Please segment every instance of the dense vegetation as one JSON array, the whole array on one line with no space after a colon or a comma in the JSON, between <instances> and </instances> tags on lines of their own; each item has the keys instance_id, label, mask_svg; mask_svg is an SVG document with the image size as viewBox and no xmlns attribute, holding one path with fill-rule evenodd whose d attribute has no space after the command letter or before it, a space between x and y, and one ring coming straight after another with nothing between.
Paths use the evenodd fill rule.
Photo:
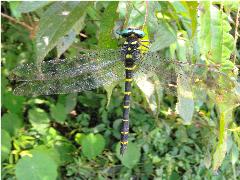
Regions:
<instances>
[{"instance_id":1,"label":"dense vegetation","mask_svg":"<svg viewBox=\"0 0 240 180\"><path fill-rule=\"evenodd\" d=\"M238 88L235 96L231 94L223 94L221 102L217 95L209 93L207 102L190 100L186 101L180 97L157 92L152 94L135 84L133 88L133 99L130 115L131 122L130 141L127 152L122 158L119 154L119 144L122 113L123 83L90 91L73 94L32 97L15 96L12 92L13 88L16 84L8 78L10 72L15 66L28 62L40 63L45 59L50 59L56 57L71 57L85 49L117 49L122 41L115 33L116 29L129 26L144 26L144 30L151 42L151 51L160 51L164 54L175 54L185 59L189 54L194 57L200 56L222 67L221 71L232 77L236 78L237 74L231 71L239 62L239 24L237 20L239 16L239 5L237 1L229 3L191 2L55 2L2 2L2 77L1 81L2 109L1 133L2 141L1 159L2 179L38 180L47 179L152 179L235 179L240 176L239 150L240 146L240 111L238 98L240 93ZM152 81L145 81L155 87L159 87ZM48 43L43 43L44 37L48 37ZM176 113L176 103L179 111ZM197 58L191 60L195 62Z\"/></svg>"}]
</instances>

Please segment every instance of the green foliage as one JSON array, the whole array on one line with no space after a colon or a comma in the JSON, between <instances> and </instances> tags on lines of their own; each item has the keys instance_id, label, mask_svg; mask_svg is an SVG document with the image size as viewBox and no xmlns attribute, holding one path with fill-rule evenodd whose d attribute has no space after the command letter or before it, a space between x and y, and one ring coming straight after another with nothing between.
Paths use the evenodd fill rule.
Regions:
<instances>
[{"instance_id":1,"label":"green foliage","mask_svg":"<svg viewBox=\"0 0 240 180\"><path fill-rule=\"evenodd\" d=\"M99 134L94 135L94 134L91 133L91 134L84 136L80 142L81 142L83 155L87 157L89 159L95 158L97 156L102 153L103 150L105 145L105 139Z\"/></svg>"},{"instance_id":2,"label":"green foliage","mask_svg":"<svg viewBox=\"0 0 240 180\"><path fill-rule=\"evenodd\" d=\"M149 51L160 51L165 57L176 57L182 61L190 60L194 63L218 64L220 71L226 73L227 77L219 82L219 87L231 88L227 79L236 77L232 70L239 61L229 59L233 53L239 58L239 43L235 44L234 33L237 28L235 22L238 6L237 2L228 3L196 2L65 2L37 2L3 2L2 7L3 13L29 25L30 29L24 26L10 22L7 18L2 17L2 124L1 129L2 179L112 179L237 179L240 175L239 151L240 147L239 120L239 105L233 92L220 97L217 93L210 91L203 95L190 90L187 81L179 82L177 100L175 96L165 94L161 87L161 83L157 77L139 79L133 87L130 117L129 147L123 157L119 153L119 145L122 110L123 84L116 84L92 91L65 95L41 96L36 98L15 96L11 93L16 82L10 82L8 78L9 72L16 66L25 62L41 63L45 58L50 59L56 57L71 57L79 54L83 49L110 48L117 48L119 43L114 30L129 26L143 26L144 30L152 43Z\"/></svg>"},{"instance_id":3,"label":"green foliage","mask_svg":"<svg viewBox=\"0 0 240 180\"><path fill-rule=\"evenodd\" d=\"M124 156L120 155L120 144L116 145L117 149L116 148L118 158L120 159L123 165L131 169L132 168L139 162L140 156L140 148L134 143L129 142L128 147L125 154L123 155Z\"/></svg>"},{"instance_id":4,"label":"green foliage","mask_svg":"<svg viewBox=\"0 0 240 180\"><path fill-rule=\"evenodd\" d=\"M56 179L58 174L57 173L57 164L46 152L36 151L29 156L25 156L21 159L19 161L16 166L16 177L21 180L30 180L34 179L39 180L47 180Z\"/></svg>"},{"instance_id":5,"label":"green foliage","mask_svg":"<svg viewBox=\"0 0 240 180\"><path fill-rule=\"evenodd\" d=\"M1 143L2 141L1 148L1 161L5 161L8 157L10 152L11 152L11 138L7 131L3 130L1 132Z\"/></svg>"}]
</instances>

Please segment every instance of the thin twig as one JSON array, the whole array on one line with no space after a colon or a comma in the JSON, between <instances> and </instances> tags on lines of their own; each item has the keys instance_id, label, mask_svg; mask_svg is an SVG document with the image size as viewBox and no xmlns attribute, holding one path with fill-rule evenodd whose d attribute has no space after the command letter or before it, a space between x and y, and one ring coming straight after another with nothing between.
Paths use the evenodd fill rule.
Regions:
<instances>
[{"instance_id":1,"label":"thin twig","mask_svg":"<svg viewBox=\"0 0 240 180\"><path fill-rule=\"evenodd\" d=\"M3 13L1 13L1 16L6 18L14 23L19 24L24 27L30 31L33 31L33 28L24 22L19 21L10 16Z\"/></svg>"},{"instance_id":2,"label":"thin twig","mask_svg":"<svg viewBox=\"0 0 240 180\"><path fill-rule=\"evenodd\" d=\"M240 12L239 14L240 7L238 7L238 9L236 19L236 24L235 22L236 26L235 28L234 43L234 47L235 51L233 59L233 63L235 64L236 60L236 55L237 51L236 53L236 47L238 36L239 36L238 31L239 22L239 18Z\"/></svg>"}]
</instances>

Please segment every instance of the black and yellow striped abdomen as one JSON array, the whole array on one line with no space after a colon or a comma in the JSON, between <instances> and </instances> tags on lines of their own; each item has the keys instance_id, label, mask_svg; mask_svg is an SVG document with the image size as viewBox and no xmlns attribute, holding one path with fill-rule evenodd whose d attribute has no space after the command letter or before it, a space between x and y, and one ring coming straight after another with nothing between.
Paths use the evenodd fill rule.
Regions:
<instances>
[{"instance_id":1,"label":"black and yellow striped abdomen","mask_svg":"<svg viewBox=\"0 0 240 180\"><path fill-rule=\"evenodd\" d=\"M139 47L140 47L139 38L133 34L131 36L127 37L125 42L122 48L122 53L125 57L124 61L125 65L125 87L123 103L123 115L121 133L121 146L120 153L122 156L127 147L128 142L129 126L129 120L130 104L131 94L132 88L133 74L135 67L136 67L135 62L139 60L140 56L140 52Z\"/></svg>"}]
</instances>

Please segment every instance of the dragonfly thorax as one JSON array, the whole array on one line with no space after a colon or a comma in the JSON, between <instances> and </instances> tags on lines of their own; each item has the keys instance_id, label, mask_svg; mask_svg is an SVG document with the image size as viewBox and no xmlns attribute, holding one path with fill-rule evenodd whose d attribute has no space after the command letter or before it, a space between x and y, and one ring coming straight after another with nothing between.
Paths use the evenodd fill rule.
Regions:
<instances>
[{"instance_id":1,"label":"dragonfly thorax","mask_svg":"<svg viewBox=\"0 0 240 180\"><path fill-rule=\"evenodd\" d=\"M145 33L139 29L137 28L132 28L130 27L121 31L117 31L118 34L125 38L132 37L143 38L145 35Z\"/></svg>"}]
</instances>

